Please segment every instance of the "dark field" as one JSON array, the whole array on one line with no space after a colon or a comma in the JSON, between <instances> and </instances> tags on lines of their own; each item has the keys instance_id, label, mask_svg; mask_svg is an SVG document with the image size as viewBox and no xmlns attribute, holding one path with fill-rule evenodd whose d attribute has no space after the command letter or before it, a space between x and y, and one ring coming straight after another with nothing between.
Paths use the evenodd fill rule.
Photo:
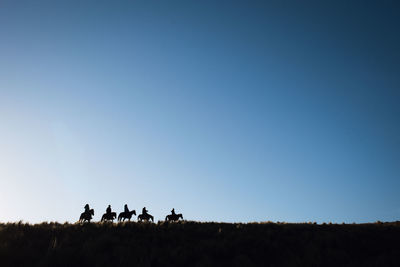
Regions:
<instances>
[{"instance_id":1,"label":"dark field","mask_svg":"<svg viewBox=\"0 0 400 267\"><path fill-rule=\"evenodd\" d=\"M305 224L263 223L239 224L183 222L178 223L135 223L107 224L93 223L83 225L71 224L46 223L34 225L20 223L10 224L0 224L0 266L167 266L341 266L400 266L400 222L365 224Z\"/></svg>"}]
</instances>

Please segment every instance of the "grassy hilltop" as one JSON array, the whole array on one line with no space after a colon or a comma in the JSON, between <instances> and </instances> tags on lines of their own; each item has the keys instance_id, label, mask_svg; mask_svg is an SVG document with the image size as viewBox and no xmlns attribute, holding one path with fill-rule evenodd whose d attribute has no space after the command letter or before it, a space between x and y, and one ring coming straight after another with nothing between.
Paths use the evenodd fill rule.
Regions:
<instances>
[{"instance_id":1,"label":"grassy hilltop","mask_svg":"<svg viewBox=\"0 0 400 267\"><path fill-rule=\"evenodd\" d=\"M0 224L0 266L168 266L342 266L400 266L400 222L365 224L305 224L265 223L240 224L181 222L179 223L129 223L113 224L109 223L71 224L46 223L33 225L21 223Z\"/></svg>"}]
</instances>

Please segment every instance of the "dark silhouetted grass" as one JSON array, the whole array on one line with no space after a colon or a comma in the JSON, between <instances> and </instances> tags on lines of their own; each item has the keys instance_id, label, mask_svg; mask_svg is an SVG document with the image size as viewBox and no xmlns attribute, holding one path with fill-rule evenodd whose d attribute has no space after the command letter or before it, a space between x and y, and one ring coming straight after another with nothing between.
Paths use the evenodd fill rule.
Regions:
<instances>
[{"instance_id":1,"label":"dark silhouetted grass","mask_svg":"<svg viewBox=\"0 0 400 267\"><path fill-rule=\"evenodd\" d=\"M320 225L312 223L297 224L275 223L260 223L240 224L182 222L178 223L138 223L102 224L98 223L84 224L70 224L46 223L33 225L21 223L0 224L0 266L181 266L400 266L400 222L364 224L326 224Z\"/></svg>"}]
</instances>

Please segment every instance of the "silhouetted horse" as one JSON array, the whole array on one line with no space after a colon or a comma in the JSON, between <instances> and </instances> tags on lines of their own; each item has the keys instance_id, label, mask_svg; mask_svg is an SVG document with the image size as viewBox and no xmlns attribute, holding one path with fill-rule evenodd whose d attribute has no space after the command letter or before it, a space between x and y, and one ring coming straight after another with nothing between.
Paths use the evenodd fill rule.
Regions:
<instances>
[{"instance_id":1,"label":"silhouetted horse","mask_svg":"<svg viewBox=\"0 0 400 267\"><path fill-rule=\"evenodd\" d=\"M154 217L152 215L148 214L141 214L138 216L138 220L141 222L142 220L147 221L152 220L150 221L154 222Z\"/></svg>"},{"instance_id":2,"label":"silhouetted horse","mask_svg":"<svg viewBox=\"0 0 400 267\"><path fill-rule=\"evenodd\" d=\"M123 219L124 222L126 218L127 220L128 218L129 222L133 214L136 215L136 211L134 210L127 212L121 212L118 217L118 221L121 221Z\"/></svg>"},{"instance_id":3,"label":"silhouetted horse","mask_svg":"<svg viewBox=\"0 0 400 267\"><path fill-rule=\"evenodd\" d=\"M103 214L102 219L101 217L101 222L106 221L113 221L116 217L116 213L114 212L110 212L112 213L107 213Z\"/></svg>"},{"instance_id":4,"label":"silhouetted horse","mask_svg":"<svg viewBox=\"0 0 400 267\"><path fill-rule=\"evenodd\" d=\"M182 214L177 214L173 215L175 214L169 214L171 215L167 215L165 220L168 221L178 221L180 217L183 221L183 217Z\"/></svg>"},{"instance_id":5,"label":"silhouetted horse","mask_svg":"<svg viewBox=\"0 0 400 267\"><path fill-rule=\"evenodd\" d=\"M89 212L85 212L81 213L80 217L78 222L84 222L86 221L90 223L90 219L91 221L93 214L94 216L94 210L92 209L90 209Z\"/></svg>"}]
</instances>

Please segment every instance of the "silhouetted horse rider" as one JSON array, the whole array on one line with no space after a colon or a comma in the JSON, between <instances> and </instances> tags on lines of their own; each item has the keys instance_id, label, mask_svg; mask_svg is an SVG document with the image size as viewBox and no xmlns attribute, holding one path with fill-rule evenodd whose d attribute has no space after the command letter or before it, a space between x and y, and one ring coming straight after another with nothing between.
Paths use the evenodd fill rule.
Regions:
<instances>
[{"instance_id":1,"label":"silhouetted horse rider","mask_svg":"<svg viewBox=\"0 0 400 267\"><path fill-rule=\"evenodd\" d=\"M147 214L148 210L145 208L147 207L143 207L142 212L143 215L147 215L148 213Z\"/></svg>"},{"instance_id":2,"label":"silhouetted horse rider","mask_svg":"<svg viewBox=\"0 0 400 267\"><path fill-rule=\"evenodd\" d=\"M106 213L104 214L103 215L101 219L102 223L104 221L114 221L112 220L116 218L116 213L111 211L111 205L108 205L107 210L106 208Z\"/></svg>"},{"instance_id":3,"label":"silhouetted horse rider","mask_svg":"<svg viewBox=\"0 0 400 267\"><path fill-rule=\"evenodd\" d=\"M148 221L150 220L154 222L154 217L152 215L148 214L148 212L146 208L147 207L143 207L142 212L143 213L139 215L138 218L139 221Z\"/></svg>"},{"instance_id":4,"label":"silhouetted horse rider","mask_svg":"<svg viewBox=\"0 0 400 267\"><path fill-rule=\"evenodd\" d=\"M90 222L90 219L91 221L93 214L94 216L94 210L90 208L88 204L87 203L84 207L85 211L81 214L79 221L80 222Z\"/></svg>"},{"instance_id":5,"label":"silhouetted horse rider","mask_svg":"<svg viewBox=\"0 0 400 267\"><path fill-rule=\"evenodd\" d=\"M128 218L129 222L132 217L132 215L136 215L136 211L135 210L129 211L128 206L126 203L124 206L124 211L120 213L118 217L118 221L125 221L126 218L127 220Z\"/></svg>"},{"instance_id":6,"label":"silhouetted horse rider","mask_svg":"<svg viewBox=\"0 0 400 267\"><path fill-rule=\"evenodd\" d=\"M90 213L90 209L89 204L86 204L84 207L85 210L84 213L89 214Z\"/></svg>"},{"instance_id":7,"label":"silhouetted horse rider","mask_svg":"<svg viewBox=\"0 0 400 267\"><path fill-rule=\"evenodd\" d=\"M166 219L164 220L169 221L177 221L181 218L183 221L183 215L181 213L177 214L176 215L175 210L174 208L171 210L171 214L166 216Z\"/></svg>"}]
</instances>

